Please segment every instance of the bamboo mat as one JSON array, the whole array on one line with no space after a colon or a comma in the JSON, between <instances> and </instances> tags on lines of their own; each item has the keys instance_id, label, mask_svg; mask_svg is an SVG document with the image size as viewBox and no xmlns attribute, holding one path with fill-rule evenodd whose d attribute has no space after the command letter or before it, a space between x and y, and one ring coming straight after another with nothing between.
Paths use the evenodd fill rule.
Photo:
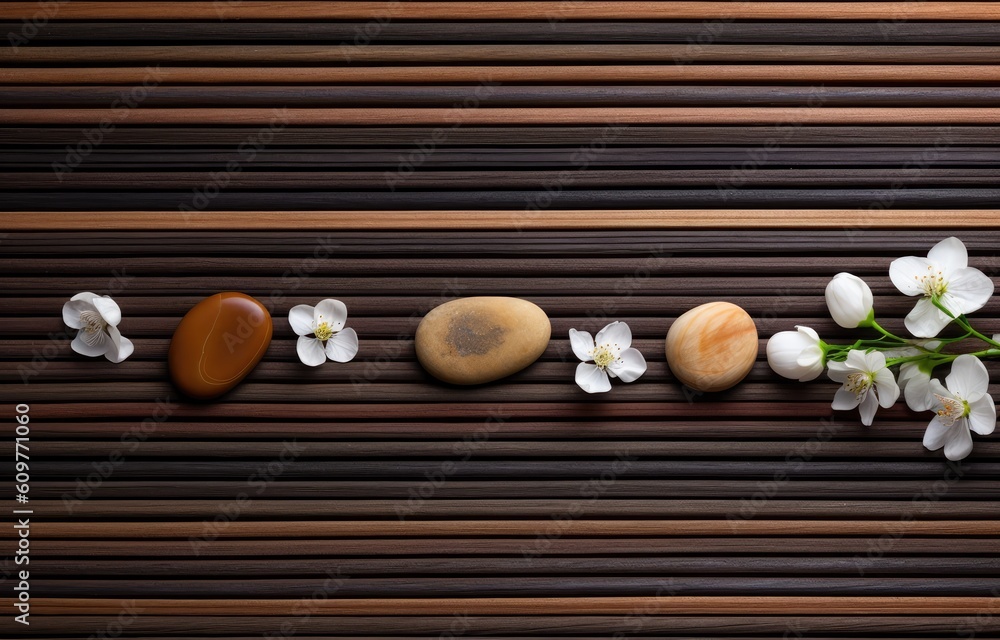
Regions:
<instances>
[{"instance_id":1,"label":"bamboo mat","mask_svg":"<svg viewBox=\"0 0 1000 640\"><path fill-rule=\"evenodd\" d=\"M849 338L827 315L822 291L832 274L849 270L870 282L887 329L899 329L912 301L896 293L886 272L893 257L921 254L948 234L965 240L973 264L995 279L1000 268L1000 2L264 2L250 1L83 2L0 2L0 240L0 392L11 427L3 441L9 509L31 509L30 567L1 563L2 637L194 639L389 638L866 638L1000 638L1000 439L977 437L973 456L957 465L920 445L928 417L897 405L863 428L856 414L832 412L833 382L795 383L773 375L763 358L763 343L775 332L806 323L830 341ZM536 302L552 318L552 340L538 363L501 382L464 389L435 382L417 364L411 339L422 315L445 300L473 295L512 295ZM263 361L238 388L212 404L185 401L167 381L166 350L179 320L197 301L226 289L260 298L275 320L275 337ZM663 337L678 314L712 299L743 305L758 326L762 353L745 382L726 392L702 395L677 383L664 360ZM597 330L614 318L628 322L650 367L641 380L595 398L575 387L568 329ZM73 354L58 310L71 295L86 290L113 295L123 309L122 333L136 343L135 355L118 365ZM345 301L362 346L354 362L309 368L298 363L287 310L329 296ZM14 416L17 404L31 406L30 502L14 503ZM30 569L31 626L13 622L20 569ZM1000 302L977 313L984 333L1000 333ZM5 557L18 545L18 529L0 528Z\"/></svg>"}]
</instances>

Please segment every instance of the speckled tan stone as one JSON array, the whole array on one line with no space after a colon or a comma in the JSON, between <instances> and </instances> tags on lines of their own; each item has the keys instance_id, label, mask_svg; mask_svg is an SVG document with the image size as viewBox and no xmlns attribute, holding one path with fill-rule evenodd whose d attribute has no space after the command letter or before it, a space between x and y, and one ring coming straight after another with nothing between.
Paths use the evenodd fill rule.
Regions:
<instances>
[{"instance_id":1,"label":"speckled tan stone","mask_svg":"<svg viewBox=\"0 0 1000 640\"><path fill-rule=\"evenodd\" d=\"M453 384L472 385L493 381L512 374L530 365L544 352L550 337L551 325L544 311L531 302L511 297L471 297L448 302L433 309L424 317L417 329L415 337L416 354L423 367L436 378Z\"/></svg>"},{"instance_id":2,"label":"speckled tan stone","mask_svg":"<svg viewBox=\"0 0 1000 640\"><path fill-rule=\"evenodd\" d=\"M665 352L670 369L681 382L694 389L709 392L725 390L739 383L750 371L756 359L758 350L758 335L753 320L741 307L727 302L711 302L691 309L679 317L670 328L667 335Z\"/></svg>"}]
</instances>

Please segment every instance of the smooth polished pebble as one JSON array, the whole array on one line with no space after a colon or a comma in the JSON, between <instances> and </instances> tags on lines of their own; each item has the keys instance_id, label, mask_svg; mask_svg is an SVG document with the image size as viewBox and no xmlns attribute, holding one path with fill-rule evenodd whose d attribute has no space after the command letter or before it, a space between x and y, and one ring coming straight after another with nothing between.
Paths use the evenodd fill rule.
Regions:
<instances>
[{"instance_id":1,"label":"smooth polished pebble","mask_svg":"<svg viewBox=\"0 0 1000 640\"><path fill-rule=\"evenodd\" d=\"M512 297L471 297L448 302L433 309L424 317L417 329L415 337L416 354L420 363L431 375L445 382L462 385L482 384L505 377L523 369L539 358L547 346L551 332L550 322L544 311L531 302Z\"/></svg>"},{"instance_id":2,"label":"smooth polished pebble","mask_svg":"<svg viewBox=\"0 0 1000 640\"><path fill-rule=\"evenodd\" d=\"M684 384L696 390L707 392L721 391L732 387L745 378L752 368L758 353L758 336L755 324L745 310L734 304L720 301L703 304L684 313L674 322L667 333L665 349L668 365L676 377Z\"/></svg>"},{"instance_id":3,"label":"smooth polished pebble","mask_svg":"<svg viewBox=\"0 0 1000 640\"><path fill-rule=\"evenodd\" d=\"M273 329L271 318L266 308L254 298L238 292L224 292L209 297L195 305L182 319L171 340L168 355L168 366L173 383L184 393L192 398L207 399L218 397L234 387L251 372L264 355L270 343Z\"/></svg>"}]
</instances>

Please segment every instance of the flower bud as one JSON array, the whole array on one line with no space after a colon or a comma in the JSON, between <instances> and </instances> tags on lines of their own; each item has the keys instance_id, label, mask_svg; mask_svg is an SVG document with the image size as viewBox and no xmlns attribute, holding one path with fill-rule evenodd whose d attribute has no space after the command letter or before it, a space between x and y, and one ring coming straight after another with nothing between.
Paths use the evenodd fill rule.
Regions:
<instances>
[{"instance_id":1,"label":"flower bud","mask_svg":"<svg viewBox=\"0 0 1000 640\"><path fill-rule=\"evenodd\" d=\"M869 286L861 279L849 273L843 272L836 275L826 287L825 297L831 315L838 325L845 328L855 328L869 323L872 317L873 307L873 295Z\"/></svg>"},{"instance_id":2,"label":"flower bud","mask_svg":"<svg viewBox=\"0 0 1000 640\"><path fill-rule=\"evenodd\" d=\"M803 326L796 326L797 331L782 331L769 338L766 348L768 362L771 368L781 376L803 382L815 379L824 371L824 352L818 335L813 329Z\"/></svg>"}]
</instances>

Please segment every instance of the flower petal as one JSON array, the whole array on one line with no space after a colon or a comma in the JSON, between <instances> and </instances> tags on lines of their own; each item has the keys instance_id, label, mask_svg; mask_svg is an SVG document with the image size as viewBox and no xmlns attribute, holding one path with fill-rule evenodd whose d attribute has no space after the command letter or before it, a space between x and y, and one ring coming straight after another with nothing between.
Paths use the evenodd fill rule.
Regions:
<instances>
[{"instance_id":1,"label":"flower petal","mask_svg":"<svg viewBox=\"0 0 1000 640\"><path fill-rule=\"evenodd\" d=\"M867 372L872 370L866 353L858 349L850 350L844 362L850 368L856 371ZM884 359L882 365L884 367Z\"/></svg>"},{"instance_id":2,"label":"flower petal","mask_svg":"<svg viewBox=\"0 0 1000 640\"><path fill-rule=\"evenodd\" d=\"M120 308L114 300L106 296L104 297L95 297L92 301L92 303L106 323L112 326L117 326L120 322L122 317Z\"/></svg>"},{"instance_id":3,"label":"flower petal","mask_svg":"<svg viewBox=\"0 0 1000 640\"><path fill-rule=\"evenodd\" d=\"M594 340L590 333L585 331L578 331L572 328L569 331L570 344L575 356L580 360L584 362L589 362L593 360L593 353L595 346Z\"/></svg>"},{"instance_id":4,"label":"flower petal","mask_svg":"<svg viewBox=\"0 0 1000 640\"><path fill-rule=\"evenodd\" d=\"M831 406L835 410L848 410L853 409L859 405L860 400L856 394L842 387L836 391L836 393Z\"/></svg>"},{"instance_id":5,"label":"flower petal","mask_svg":"<svg viewBox=\"0 0 1000 640\"><path fill-rule=\"evenodd\" d=\"M317 366L326 361L326 355L322 343L315 338L304 336L299 336L296 345L297 354L301 362L309 366Z\"/></svg>"},{"instance_id":6,"label":"flower petal","mask_svg":"<svg viewBox=\"0 0 1000 640\"><path fill-rule=\"evenodd\" d=\"M975 356L968 354L964 354L957 357L952 363L951 371L945 379L945 383L948 389L958 397L970 403L983 397L988 392L989 375L983 363Z\"/></svg>"},{"instance_id":7,"label":"flower petal","mask_svg":"<svg viewBox=\"0 0 1000 640\"><path fill-rule=\"evenodd\" d=\"M968 254L964 243L956 237L952 236L939 242L928 251L928 259L942 271L946 280L950 280L950 275L956 271L968 267Z\"/></svg>"},{"instance_id":8,"label":"flower petal","mask_svg":"<svg viewBox=\"0 0 1000 640\"><path fill-rule=\"evenodd\" d=\"M874 351L863 353L865 364L865 371L874 373L886 368L886 358L883 352Z\"/></svg>"},{"instance_id":9,"label":"flower petal","mask_svg":"<svg viewBox=\"0 0 1000 640\"><path fill-rule=\"evenodd\" d=\"M820 340L818 333L812 328L807 326L801 325L796 325L795 328L798 332L804 334L810 338L818 343Z\"/></svg>"},{"instance_id":10,"label":"flower petal","mask_svg":"<svg viewBox=\"0 0 1000 640\"><path fill-rule=\"evenodd\" d=\"M109 335L108 349L104 356L113 363L120 363L129 357L134 352L134 345L130 340L121 335L117 327L113 326L107 328Z\"/></svg>"},{"instance_id":11,"label":"flower petal","mask_svg":"<svg viewBox=\"0 0 1000 640\"><path fill-rule=\"evenodd\" d=\"M942 298L943 305L957 315L972 313L982 308L992 296L994 291L994 285L992 280L977 268L968 267L959 270L952 274L947 282L947 289Z\"/></svg>"},{"instance_id":12,"label":"flower petal","mask_svg":"<svg viewBox=\"0 0 1000 640\"><path fill-rule=\"evenodd\" d=\"M595 338L595 344L598 346L607 344L613 353L619 353L631 346L632 336L631 330L627 324L618 320L607 325L599 332Z\"/></svg>"},{"instance_id":13,"label":"flower petal","mask_svg":"<svg viewBox=\"0 0 1000 640\"><path fill-rule=\"evenodd\" d=\"M92 304L93 299L99 297L98 295L92 292L80 292L72 297L70 301L82 301L87 304Z\"/></svg>"},{"instance_id":14,"label":"flower petal","mask_svg":"<svg viewBox=\"0 0 1000 640\"><path fill-rule=\"evenodd\" d=\"M849 375L857 371L852 367L851 367L844 362L838 361L832 361L828 363L828 375L830 379L836 382L844 383Z\"/></svg>"},{"instance_id":15,"label":"flower petal","mask_svg":"<svg viewBox=\"0 0 1000 640\"><path fill-rule=\"evenodd\" d=\"M914 411L928 411L934 406L935 402L930 390L930 379L929 375L920 371L917 363L905 363L900 370L900 384L903 384L905 379L904 395L907 406Z\"/></svg>"},{"instance_id":16,"label":"flower petal","mask_svg":"<svg viewBox=\"0 0 1000 640\"><path fill-rule=\"evenodd\" d=\"M904 323L907 329L914 335L920 337L934 337L953 320L934 305L929 298L923 298L917 302L913 309L906 317Z\"/></svg>"},{"instance_id":17,"label":"flower petal","mask_svg":"<svg viewBox=\"0 0 1000 640\"><path fill-rule=\"evenodd\" d=\"M802 350L796 360L797 365L804 368L811 368L821 363L823 356L822 350L817 346L811 346Z\"/></svg>"},{"instance_id":18,"label":"flower petal","mask_svg":"<svg viewBox=\"0 0 1000 640\"><path fill-rule=\"evenodd\" d=\"M933 451L939 449L944 445L948 438L949 432L956 425L946 426L940 421L939 417L935 416L928 425L923 438L923 446L929 450Z\"/></svg>"},{"instance_id":19,"label":"flower petal","mask_svg":"<svg viewBox=\"0 0 1000 640\"><path fill-rule=\"evenodd\" d=\"M897 383L901 388L905 388L912 379L919 377L922 374L916 362L909 362L901 364L897 378ZM903 356L891 355L887 351L886 353L888 358L899 357ZM909 354L913 356L917 354Z\"/></svg>"},{"instance_id":20,"label":"flower petal","mask_svg":"<svg viewBox=\"0 0 1000 640\"><path fill-rule=\"evenodd\" d=\"M293 307L289 310L288 319L292 329L297 336L305 336L314 332L315 328L313 325L314 314L315 308L309 305L301 304Z\"/></svg>"},{"instance_id":21,"label":"flower petal","mask_svg":"<svg viewBox=\"0 0 1000 640\"><path fill-rule=\"evenodd\" d=\"M314 319L317 325L323 322L327 322L335 332L344 328L348 316L347 307L343 302L333 299L325 299L316 305L314 315Z\"/></svg>"},{"instance_id":22,"label":"flower petal","mask_svg":"<svg viewBox=\"0 0 1000 640\"><path fill-rule=\"evenodd\" d=\"M611 391L611 383L606 373L595 365L586 363L580 363L577 367L575 376L575 380L578 385L582 389L588 393L596 393Z\"/></svg>"},{"instance_id":23,"label":"flower petal","mask_svg":"<svg viewBox=\"0 0 1000 640\"><path fill-rule=\"evenodd\" d=\"M351 361L356 355L359 349L358 336L353 328L347 328L333 335L326 343L325 351L327 356L332 360L337 362L344 363Z\"/></svg>"},{"instance_id":24,"label":"flower petal","mask_svg":"<svg viewBox=\"0 0 1000 640\"><path fill-rule=\"evenodd\" d=\"M929 387L931 395L939 395L945 398L949 398L956 399L953 393L946 388L938 379L931 379L929 382ZM939 404L935 398L934 407L938 407Z\"/></svg>"},{"instance_id":25,"label":"flower petal","mask_svg":"<svg viewBox=\"0 0 1000 640\"><path fill-rule=\"evenodd\" d=\"M107 351L110 339L107 334L101 331L91 333L84 330L80 330L70 346L77 353L89 357L95 357L104 355Z\"/></svg>"},{"instance_id":26,"label":"flower petal","mask_svg":"<svg viewBox=\"0 0 1000 640\"><path fill-rule=\"evenodd\" d=\"M859 404L859 411L863 425L870 426L873 422L874 417L879 406L879 402L874 393L870 390Z\"/></svg>"},{"instance_id":27,"label":"flower petal","mask_svg":"<svg viewBox=\"0 0 1000 640\"><path fill-rule=\"evenodd\" d=\"M948 432L944 447L944 453L946 458L953 461L962 460L972 452L973 444L971 433L964 420L960 420L953 425L953 429Z\"/></svg>"},{"instance_id":28,"label":"flower petal","mask_svg":"<svg viewBox=\"0 0 1000 640\"><path fill-rule=\"evenodd\" d=\"M912 256L907 256L896 259L890 264L889 273L892 282L900 292L908 296L925 295L925 289L918 279L928 273L928 269L933 269L933 265L929 259Z\"/></svg>"},{"instance_id":29,"label":"flower petal","mask_svg":"<svg viewBox=\"0 0 1000 640\"><path fill-rule=\"evenodd\" d=\"M900 395L900 390L890 370L883 367L875 373L874 380L875 389L878 396L878 404L884 408L889 408L894 405Z\"/></svg>"},{"instance_id":30,"label":"flower petal","mask_svg":"<svg viewBox=\"0 0 1000 640\"><path fill-rule=\"evenodd\" d=\"M634 348L629 348L624 350L620 353L618 358L608 365L608 370L626 383L632 382L637 379L646 371L647 367L646 361L640 352Z\"/></svg>"},{"instance_id":31,"label":"flower petal","mask_svg":"<svg viewBox=\"0 0 1000 640\"><path fill-rule=\"evenodd\" d=\"M64 322L69 328L78 329L82 328L84 324L81 319L81 312L94 309L93 305L88 301L80 300L72 300L63 304L62 313Z\"/></svg>"},{"instance_id":32,"label":"flower petal","mask_svg":"<svg viewBox=\"0 0 1000 640\"><path fill-rule=\"evenodd\" d=\"M968 416L969 428L978 434L983 435L991 435L995 429L997 416L995 403L990 396L985 395L974 402L969 403L970 412Z\"/></svg>"}]
</instances>

